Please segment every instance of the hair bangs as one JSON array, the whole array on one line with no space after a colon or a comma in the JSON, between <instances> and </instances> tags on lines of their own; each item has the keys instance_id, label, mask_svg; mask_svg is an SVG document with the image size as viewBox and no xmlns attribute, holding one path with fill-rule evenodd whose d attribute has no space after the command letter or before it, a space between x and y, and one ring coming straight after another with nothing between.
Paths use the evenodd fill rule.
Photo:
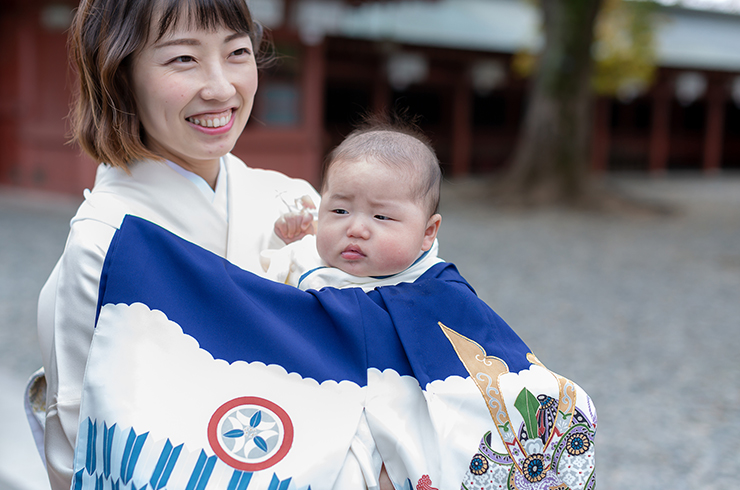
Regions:
<instances>
[{"instance_id":1,"label":"hair bangs","mask_svg":"<svg viewBox=\"0 0 740 490\"><path fill-rule=\"evenodd\" d=\"M255 49L259 48L262 33L260 27L253 20L245 0L160 0L158 9L160 13L159 23L157 31L157 40L160 39L181 22L186 22L189 28L203 29L209 31L215 31L220 27L224 27L235 32L248 34L252 39Z\"/></svg>"}]
</instances>

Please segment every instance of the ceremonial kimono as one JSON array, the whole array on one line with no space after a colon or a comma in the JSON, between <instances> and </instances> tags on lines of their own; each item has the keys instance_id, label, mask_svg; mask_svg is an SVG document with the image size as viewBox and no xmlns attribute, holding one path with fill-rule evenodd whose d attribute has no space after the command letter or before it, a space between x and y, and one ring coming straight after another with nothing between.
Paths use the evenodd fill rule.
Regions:
<instances>
[{"instance_id":1,"label":"ceremonial kimono","mask_svg":"<svg viewBox=\"0 0 740 490\"><path fill-rule=\"evenodd\" d=\"M259 277L141 218L126 217L109 248L101 279L96 325L86 371L75 457L73 489L139 489L312 490L376 488L381 463L398 490L517 489L594 489L594 446L596 414L589 398L576 384L547 370L513 331L481 300L451 264L438 263L412 283L381 287L367 293L358 288L303 291Z\"/></svg>"},{"instance_id":2,"label":"ceremonial kimono","mask_svg":"<svg viewBox=\"0 0 740 490\"><path fill-rule=\"evenodd\" d=\"M272 249L261 252L260 260L266 277L274 281L294 286L303 290L314 289L320 289L327 286L338 288L360 287L366 292L381 286L395 285L404 282L413 282L431 267L443 261L438 256L438 243L435 239L431 248L420 256L416 261L403 271L395 274L379 277L363 277L351 275L336 268L327 266L318 254L315 235L308 235L300 240L278 249Z\"/></svg>"},{"instance_id":3,"label":"ceremonial kimono","mask_svg":"<svg viewBox=\"0 0 740 490\"><path fill-rule=\"evenodd\" d=\"M129 174L123 170L102 165L98 169L95 185L71 222L71 229L64 252L42 291L39 300L39 335L48 388L45 439L46 462L53 490L68 489L73 475L73 449L77 436L80 399L90 344L95 324L99 279L109 243L126 214L140 216L203 248L247 270L262 273L258 254L265 248L276 247L281 243L272 231L275 220L288 210L283 202L309 194L316 203L320 197L306 181L289 178L277 172L247 168L236 156L225 155L212 202L192 181L163 162L144 161L131 165Z\"/></svg>"}]
</instances>

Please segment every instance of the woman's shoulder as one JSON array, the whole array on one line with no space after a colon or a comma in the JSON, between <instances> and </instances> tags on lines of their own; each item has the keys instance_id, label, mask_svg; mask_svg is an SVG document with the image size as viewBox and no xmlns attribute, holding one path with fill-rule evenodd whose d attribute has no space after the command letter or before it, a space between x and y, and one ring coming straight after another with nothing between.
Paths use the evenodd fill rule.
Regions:
<instances>
[{"instance_id":1,"label":"woman's shoulder","mask_svg":"<svg viewBox=\"0 0 740 490\"><path fill-rule=\"evenodd\" d=\"M291 177L283 173L276 170L260 168L250 167L238 157L232 154L228 154L224 157L227 167L227 172L231 174L232 172L244 175L253 180L259 180L261 185L278 186L293 185L306 187L311 185L306 180L298 178Z\"/></svg>"},{"instance_id":2,"label":"woman's shoulder","mask_svg":"<svg viewBox=\"0 0 740 490\"><path fill-rule=\"evenodd\" d=\"M72 228L83 226L87 227L91 223L98 223L113 228L117 229L125 216L128 212L128 208L121 199L111 192L94 192L86 189L84 193L85 199L78 209L71 221Z\"/></svg>"},{"instance_id":3,"label":"woman's shoulder","mask_svg":"<svg viewBox=\"0 0 740 490\"><path fill-rule=\"evenodd\" d=\"M106 223L117 228L127 214L138 216L166 227L174 221L195 221L194 213L212 207L207 205L199 188L161 161L136 161L127 170L102 164L98 168L94 188L90 191L85 191L85 199L73 221L94 220ZM186 202L189 206L190 219L183 218L181 210Z\"/></svg>"}]
</instances>

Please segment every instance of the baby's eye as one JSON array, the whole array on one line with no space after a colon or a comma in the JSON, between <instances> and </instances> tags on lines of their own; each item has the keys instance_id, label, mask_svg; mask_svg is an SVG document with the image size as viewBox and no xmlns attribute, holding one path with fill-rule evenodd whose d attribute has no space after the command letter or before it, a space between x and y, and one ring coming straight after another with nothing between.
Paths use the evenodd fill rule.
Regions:
<instances>
[{"instance_id":1,"label":"baby's eye","mask_svg":"<svg viewBox=\"0 0 740 490\"><path fill-rule=\"evenodd\" d=\"M348 212L346 210L342 209L334 209L333 208L332 213L340 215L348 214Z\"/></svg>"},{"instance_id":2,"label":"baby's eye","mask_svg":"<svg viewBox=\"0 0 740 490\"><path fill-rule=\"evenodd\" d=\"M391 220L391 218L387 216L381 215L375 215L374 218L380 220Z\"/></svg>"}]
</instances>

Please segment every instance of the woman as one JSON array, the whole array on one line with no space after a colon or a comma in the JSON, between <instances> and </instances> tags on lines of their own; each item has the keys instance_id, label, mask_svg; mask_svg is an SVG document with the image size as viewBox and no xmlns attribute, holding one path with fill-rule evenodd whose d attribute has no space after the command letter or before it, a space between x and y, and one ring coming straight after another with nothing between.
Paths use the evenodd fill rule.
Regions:
<instances>
[{"instance_id":1,"label":"woman","mask_svg":"<svg viewBox=\"0 0 740 490\"><path fill-rule=\"evenodd\" d=\"M284 204L304 195L319 199L310 185L275 172L251 169L230 153L249 118L257 85L257 65L262 33L243 0L82 0L70 32L71 57L75 62L79 78L79 93L73 113L75 139L92 158L100 162L95 185L73 219L65 251L40 294L38 328L48 386L44 453L53 490L70 488L83 378L94 326L100 274L110 241L125 215L140 216L248 270L260 273L259 251L281 243L273 231L273 223L287 210Z\"/></svg>"},{"instance_id":2,"label":"woman","mask_svg":"<svg viewBox=\"0 0 740 490\"><path fill-rule=\"evenodd\" d=\"M78 67L80 93L74 117L76 140L100 165L95 185L73 219L65 251L40 294L39 333L47 379L45 451L52 489L123 488L327 489L450 488L508 485L514 488L590 488L594 487L593 442L596 421L589 398L576 385L545 370L508 326L477 297L451 264L437 264L417 281L364 293L358 289L302 291L260 278L259 251L281 244L272 227L289 203L307 194L316 203L319 197L309 185L274 172L250 169L229 153L247 121L257 86L256 54L261 36L243 0L82 0L71 31L72 56Z\"/></svg>"}]
</instances>

